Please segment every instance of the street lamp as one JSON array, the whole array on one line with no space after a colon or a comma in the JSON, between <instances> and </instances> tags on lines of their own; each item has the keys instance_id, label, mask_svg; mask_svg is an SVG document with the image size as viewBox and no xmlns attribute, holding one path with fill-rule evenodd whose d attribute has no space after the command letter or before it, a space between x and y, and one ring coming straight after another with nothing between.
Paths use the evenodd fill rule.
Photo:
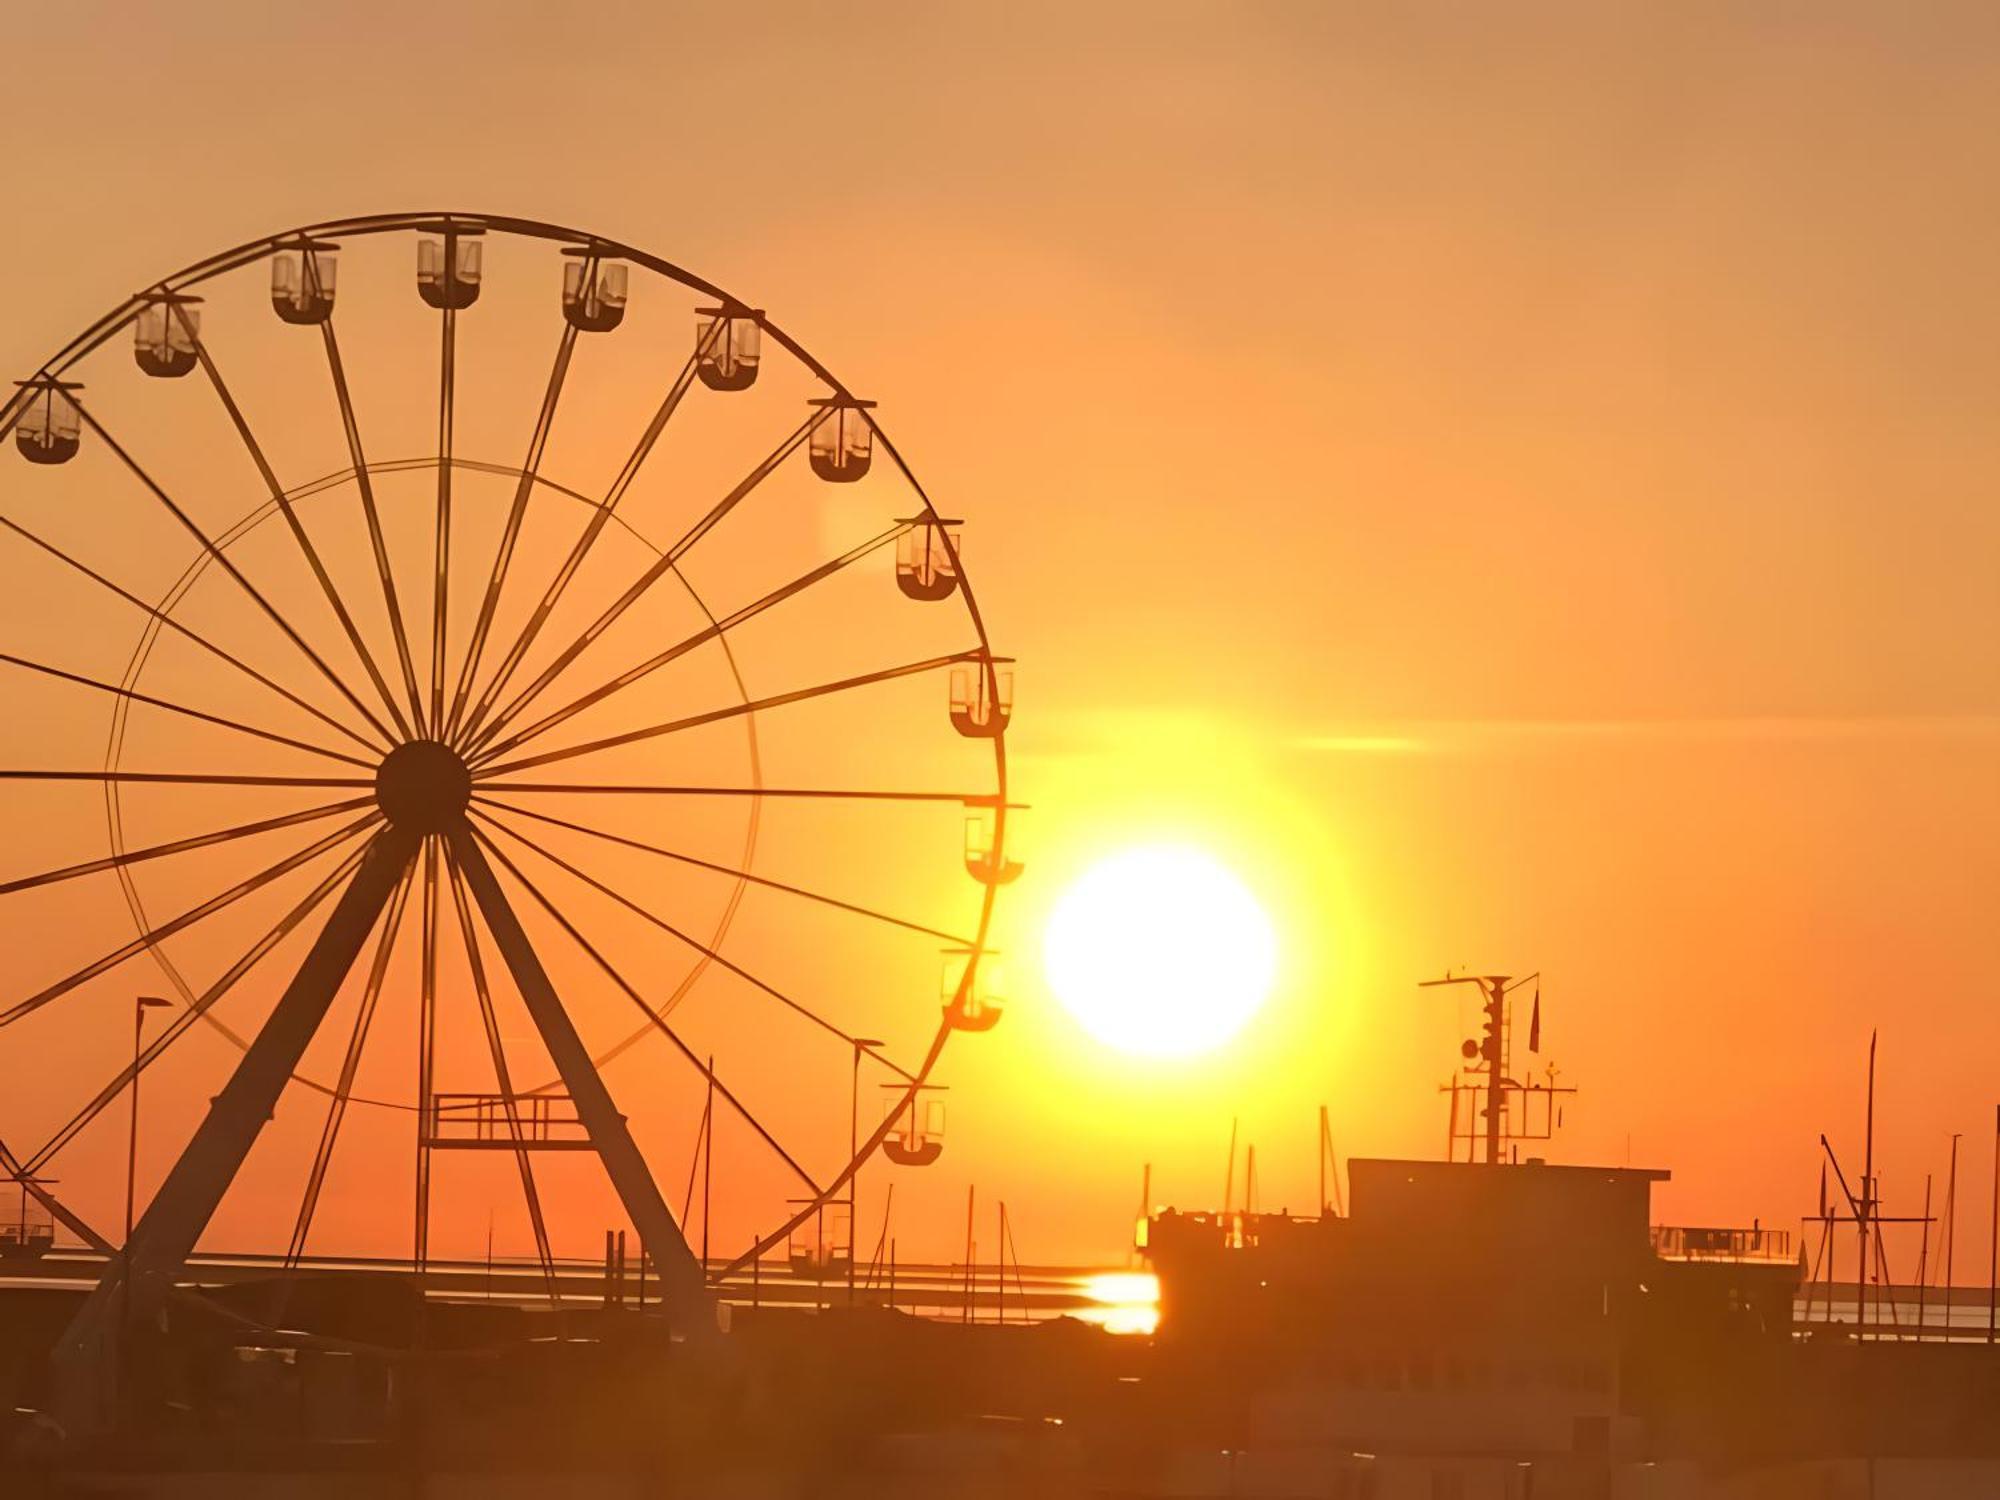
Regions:
<instances>
[{"instance_id":1,"label":"street lamp","mask_svg":"<svg viewBox=\"0 0 2000 1500\"><path fill-rule=\"evenodd\" d=\"M855 1283L859 1228L857 1210L859 1164L854 1161L858 1154L858 1077L863 1055L883 1045L879 1039L855 1037L850 1039L854 1048L851 1078L850 1111L850 1145L849 1158L852 1168L848 1185L849 1233L848 1302L851 1308L855 1299Z\"/></svg>"},{"instance_id":2,"label":"street lamp","mask_svg":"<svg viewBox=\"0 0 2000 1500\"><path fill-rule=\"evenodd\" d=\"M128 1167L125 1209L125 1241L129 1246L134 1226L135 1187L139 1116L140 1059L146 1013L149 1009L168 1007L171 1002L163 998L152 996L138 996L135 1003L134 1018L133 1062L131 1078L130 1127L128 1143Z\"/></svg>"}]
</instances>

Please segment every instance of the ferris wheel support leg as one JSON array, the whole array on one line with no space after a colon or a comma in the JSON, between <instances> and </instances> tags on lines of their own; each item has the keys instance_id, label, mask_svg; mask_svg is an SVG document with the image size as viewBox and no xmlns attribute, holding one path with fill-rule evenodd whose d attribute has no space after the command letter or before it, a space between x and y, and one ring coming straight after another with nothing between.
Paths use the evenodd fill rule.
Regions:
<instances>
[{"instance_id":1,"label":"ferris wheel support leg","mask_svg":"<svg viewBox=\"0 0 2000 1500\"><path fill-rule=\"evenodd\" d=\"M468 823L461 822L448 833L454 855L598 1154L659 1275L671 1326L691 1343L709 1344L719 1338L715 1310L709 1296L704 1268L690 1250L626 1124L520 925Z\"/></svg>"},{"instance_id":2,"label":"ferris wheel support leg","mask_svg":"<svg viewBox=\"0 0 2000 1500\"><path fill-rule=\"evenodd\" d=\"M54 1352L55 1417L72 1439L105 1431L117 1418L127 1331L157 1310L249 1152L420 843L419 835L387 826L376 834L354 875L300 967L135 1228L124 1250L108 1263L96 1287L70 1323Z\"/></svg>"}]
</instances>

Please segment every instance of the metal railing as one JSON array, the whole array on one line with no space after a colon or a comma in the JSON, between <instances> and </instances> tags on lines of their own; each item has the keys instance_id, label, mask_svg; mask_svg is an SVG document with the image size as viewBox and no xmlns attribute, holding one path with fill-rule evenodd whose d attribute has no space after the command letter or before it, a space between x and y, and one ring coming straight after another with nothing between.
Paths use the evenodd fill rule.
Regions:
<instances>
[{"instance_id":1,"label":"metal railing","mask_svg":"<svg viewBox=\"0 0 2000 1500\"><path fill-rule=\"evenodd\" d=\"M1794 1254L1791 1232L1780 1229L1673 1226L1653 1226L1651 1234L1653 1252L1662 1259L1732 1261L1790 1261Z\"/></svg>"},{"instance_id":2,"label":"metal railing","mask_svg":"<svg viewBox=\"0 0 2000 1500\"><path fill-rule=\"evenodd\" d=\"M566 1095L439 1094L432 1096L425 1114L424 1143L433 1149L589 1149L590 1141L571 1099Z\"/></svg>"}]
</instances>

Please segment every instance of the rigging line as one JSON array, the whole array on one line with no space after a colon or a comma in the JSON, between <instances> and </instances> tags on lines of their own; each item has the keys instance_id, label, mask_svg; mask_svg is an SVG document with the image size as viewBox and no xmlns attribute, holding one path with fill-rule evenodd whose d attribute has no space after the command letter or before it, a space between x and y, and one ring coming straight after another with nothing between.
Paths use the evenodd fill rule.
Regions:
<instances>
[{"instance_id":1,"label":"rigging line","mask_svg":"<svg viewBox=\"0 0 2000 1500\"><path fill-rule=\"evenodd\" d=\"M425 725L433 739L442 733L446 645L452 493L452 459L455 413L455 335L456 309L448 305L443 310L439 398L437 498L434 559L433 622L430 669L430 715ZM447 289L456 274L456 240L447 233L445 243Z\"/></svg>"},{"instance_id":2,"label":"rigging line","mask_svg":"<svg viewBox=\"0 0 2000 1500\"><path fill-rule=\"evenodd\" d=\"M374 778L307 777L126 771L120 770L0 769L0 780L20 780L77 781L152 784L311 787L316 788L373 788Z\"/></svg>"},{"instance_id":3,"label":"rigging line","mask_svg":"<svg viewBox=\"0 0 2000 1500\"><path fill-rule=\"evenodd\" d=\"M963 947L977 946L971 939L873 909L717 862L708 861L688 854L524 808L518 808L476 793L473 802L647 853L813 901Z\"/></svg>"},{"instance_id":4,"label":"rigging line","mask_svg":"<svg viewBox=\"0 0 2000 1500\"><path fill-rule=\"evenodd\" d=\"M367 465L350 391L333 326L331 314L320 323L320 327L358 491L395 644L399 665L413 720L422 719L422 694L418 685L408 635L370 472ZM307 256L307 267L315 265L311 256ZM316 278L316 268L307 273Z\"/></svg>"},{"instance_id":5,"label":"rigging line","mask_svg":"<svg viewBox=\"0 0 2000 1500\"><path fill-rule=\"evenodd\" d=\"M474 768L547 731L680 657L792 597L895 540L911 529L908 523L900 524L805 574L661 652L494 745L490 745L473 758Z\"/></svg>"},{"instance_id":6,"label":"rigging line","mask_svg":"<svg viewBox=\"0 0 2000 1500\"><path fill-rule=\"evenodd\" d=\"M358 659L402 735L407 739L409 728L392 693L317 550L225 381L183 303L176 301L169 304L268 491L283 516L294 539Z\"/></svg>"},{"instance_id":7,"label":"rigging line","mask_svg":"<svg viewBox=\"0 0 2000 1500\"><path fill-rule=\"evenodd\" d=\"M800 1015L849 1046L867 1054L907 1081L914 1081L914 1076L873 1047L862 1047L857 1038L747 970L723 957L718 951L554 853L544 845L488 815L484 820L580 881L608 897Z\"/></svg>"},{"instance_id":8,"label":"rigging line","mask_svg":"<svg viewBox=\"0 0 2000 1500\"><path fill-rule=\"evenodd\" d=\"M290 872L379 820L379 815L372 812L319 839L311 845L141 935L0 1013L0 1028L4 1028L150 947L159 941L198 922Z\"/></svg>"},{"instance_id":9,"label":"rigging line","mask_svg":"<svg viewBox=\"0 0 2000 1500\"><path fill-rule=\"evenodd\" d=\"M819 408L647 568L644 573L569 644L536 678L488 721L485 737L499 732L654 585L669 572L810 435L833 408ZM483 747L483 739L472 742Z\"/></svg>"},{"instance_id":10,"label":"rigging line","mask_svg":"<svg viewBox=\"0 0 2000 1500\"><path fill-rule=\"evenodd\" d=\"M450 741L458 730L487 640L504 582L514 554L527 507L535 486L578 334L576 326L566 321L516 489L456 688L450 715L440 738Z\"/></svg>"},{"instance_id":11,"label":"rigging line","mask_svg":"<svg viewBox=\"0 0 2000 1500\"><path fill-rule=\"evenodd\" d=\"M924 791L883 791L862 789L787 788L642 784L560 783L480 783L481 789L489 794L606 794L728 796L852 800L873 800L956 803L968 807L991 807L997 804L996 794ZM0 778L11 773L0 772Z\"/></svg>"},{"instance_id":12,"label":"rigging line","mask_svg":"<svg viewBox=\"0 0 2000 1500\"><path fill-rule=\"evenodd\" d=\"M470 832L502 864L549 915L639 1009L653 1026L686 1058L816 1196L822 1192L816 1182L686 1043L664 1018L660 1017L625 979L500 848L474 825Z\"/></svg>"},{"instance_id":13,"label":"rigging line","mask_svg":"<svg viewBox=\"0 0 2000 1500\"><path fill-rule=\"evenodd\" d=\"M350 755L247 724L230 718L195 709L129 688L109 683L7 653L0 653L0 662L135 702L145 704L203 722L325 758L339 761L367 770L373 770L373 764Z\"/></svg>"},{"instance_id":14,"label":"rigging line","mask_svg":"<svg viewBox=\"0 0 2000 1500\"><path fill-rule=\"evenodd\" d=\"M228 828L43 872L0 883L0 896L45 885L224 843L349 812L369 804L373 798L358 798Z\"/></svg>"},{"instance_id":15,"label":"rigging line","mask_svg":"<svg viewBox=\"0 0 2000 1500\"><path fill-rule=\"evenodd\" d=\"M491 992L487 969L481 954L469 893L455 856L448 846L445 851L445 862L458 923L494 1069L496 1086L501 1096L510 1134L515 1142L515 1156L536 1249L551 1304L560 1306L561 1294L544 1213L535 1180L530 1153L525 1146L517 1099Z\"/></svg>"},{"instance_id":16,"label":"rigging line","mask_svg":"<svg viewBox=\"0 0 2000 1500\"><path fill-rule=\"evenodd\" d=\"M384 747L395 742L395 736L243 573L134 458L119 445L81 402L71 399L83 422L156 498L308 660L319 671L382 738Z\"/></svg>"},{"instance_id":17,"label":"rigging line","mask_svg":"<svg viewBox=\"0 0 2000 1500\"><path fill-rule=\"evenodd\" d=\"M327 1113L284 1262L287 1272L296 1269L302 1257L335 1145L351 1096L360 1061L379 1001L389 962L414 878L414 869L404 874L390 900L364 986L335 1089L329 1096Z\"/></svg>"},{"instance_id":18,"label":"rigging line","mask_svg":"<svg viewBox=\"0 0 2000 1500\"><path fill-rule=\"evenodd\" d=\"M380 753L379 748L356 731L300 697L152 604L118 585L105 576L8 518L0 515L0 524L150 616L157 624L171 628L197 646L215 656L372 753Z\"/></svg>"},{"instance_id":19,"label":"rigging line","mask_svg":"<svg viewBox=\"0 0 2000 1500\"><path fill-rule=\"evenodd\" d=\"M712 1122L713 1092L707 1091L690 1162L689 1175L684 1195L683 1210L678 1222L684 1227L689 1223L692 1209L693 1193L697 1172L702 1160Z\"/></svg>"},{"instance_id":20,"label":"rigging line","mask_svg":"<svg viewBox=\"0 0 2000 1500\"><path fill-rule=\"evenodd\" d=\"M702 354L716 336L713 329L680 371L602 502L593 513L522 630L504 656L500 667L480 695L461 729L467 743L480 743L475 737L607 523L695 379Z\"/></svg>"},{"instance_id":21,"label":"rigging line","mask_svg":"<svg viewBox=\"0 0 2000 1500\"><path fill-rule=\"evenodd\" d=\"M347 857L229 969L142 1050L135 1065L128 1062L106 1086L30 1158L29 1169L37 1172L96 1118L144 1070L320 904L331 891L357 871L370 845L365 843Z\"/></svg>"},{"instance_id":22,"label":"rigging line","mask_svg":"<svg viewBox=\"0 0 2000 1500\"><path fill-rule=\"evenodd\" d=\"M480 769L481 776L500 776L520 772L739 717L937 670L943 667L985 660L983 654L975 650L938 656L728 706L599 739Z\"/></svg>"}]
</instances>

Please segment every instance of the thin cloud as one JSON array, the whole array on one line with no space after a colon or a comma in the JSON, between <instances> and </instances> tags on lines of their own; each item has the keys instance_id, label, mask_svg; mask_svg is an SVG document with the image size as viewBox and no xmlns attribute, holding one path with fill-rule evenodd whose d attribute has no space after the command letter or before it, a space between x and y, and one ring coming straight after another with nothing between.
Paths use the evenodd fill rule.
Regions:
<instances>
[{"instance_id":1,"label":"thin cloud","mask_svg":"<svg viewBox=\"0 0 2000 1500\"><path fill-rule=\"evenodd\" d=\"M1909 740L2000 741L2000 715L1861 715L1857 716L1757 716L1660 719L1489 720L1437 721L1309 735L1293 740L1294 748L1313 753L1377 755L1434 753L1484 744L1562 741L1723 743L1734 742L1811 742Z\"/></svg>"}]
</instances>

